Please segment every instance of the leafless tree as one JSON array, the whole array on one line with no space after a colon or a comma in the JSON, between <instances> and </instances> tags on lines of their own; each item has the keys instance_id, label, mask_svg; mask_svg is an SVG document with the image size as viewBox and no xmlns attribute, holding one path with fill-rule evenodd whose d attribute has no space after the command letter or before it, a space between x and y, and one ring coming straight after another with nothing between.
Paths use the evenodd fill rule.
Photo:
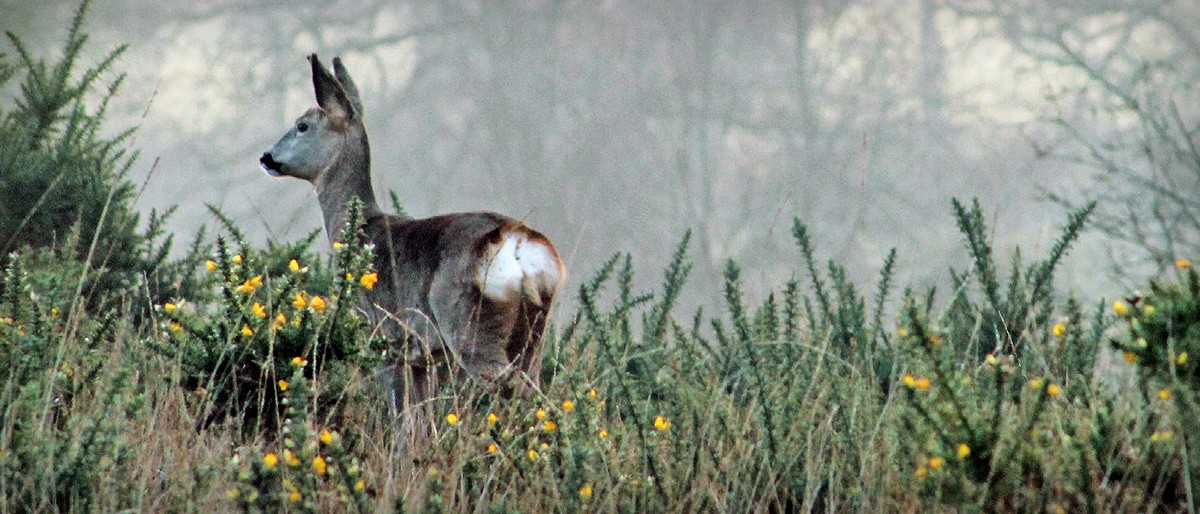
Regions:
<instances>
[{"instance_id":1,"label":"leafless tree","mask_svg":"<svg viewBox=\"0 0 1200 514\"><path fill-rule=\"evenodd\" d=\"M1095 225L1117 243L1111 269L1115 274L1136 277L1146 272L1163 273L1176 259L1200 255L1200 5L1193 1L1164 0L1152 1L1112 0L1101 2L950 2L964 15L997 21L1001 33L1017 48L1041 64L1080 77L1079 86L1047 91L1047 101L1054 108L1029 129L1029 137L1040 157L1077 165L1091 171L1090 183L1054 191L1048 197L1069 207L1094 198L1102 201Z\"/></svg>"}]
</instances>

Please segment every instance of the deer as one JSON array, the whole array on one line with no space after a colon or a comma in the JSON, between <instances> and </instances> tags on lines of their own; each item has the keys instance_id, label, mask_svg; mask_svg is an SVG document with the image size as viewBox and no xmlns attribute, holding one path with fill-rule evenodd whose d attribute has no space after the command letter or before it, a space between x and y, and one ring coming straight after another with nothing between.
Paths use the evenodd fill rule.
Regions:
<instances>
[{"instance_id":1,"label":"deer","mask_svg":"<svg viewBox=\"0 0 1200 514\"><path fill-rule=\"evenodd\" d=\"M370 149L359 91L341 59L334 57L332 74L314 54L308 55L317 105L300 116L282 138L259 158L261 166L271 175L307 180L314 187L331 245L348 221L348 207L355 198L360 202L364 234L374 248L373 265L379 281L372 288L362 290L359 306L369 323L386 337L391 347L387 361L377 372L393 419L412 439L421 420L419 408L435 393L439 365L463 372L473 381L506 397L531 395L540 387L541 349L551 306L566 276L566 268L550 239L515 219L493 212L463 212L420 219L381 211L376 201L371 178Z\"/></svg>"}]
</instances>

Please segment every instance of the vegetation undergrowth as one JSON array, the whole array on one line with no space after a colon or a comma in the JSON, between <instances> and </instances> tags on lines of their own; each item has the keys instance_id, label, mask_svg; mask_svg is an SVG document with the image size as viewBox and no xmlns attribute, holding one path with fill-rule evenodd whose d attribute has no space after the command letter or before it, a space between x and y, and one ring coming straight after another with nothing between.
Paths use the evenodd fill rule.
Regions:
<instances>
[{"instance_id":1,"label":"vegetation undergrowth","mask_svg":"<svg viewBox=\"0 0 1200 514\"><path fill-rule=\"evenodd\" d=\"M892 279L901 257L889 252L872 290L855 285L836 261L821 262L806 224L793 221L798 276L769 291L744 291L738 263L726 262L718 313L678 313L676 304L688 282L690 234L684 235L654 292L634 291L633 256L618 254L559 301L568 322L547 334L540 395L518 400L496 398L466 380L451 380L431 403L430 443L402 459L374 374L386 345L357 312L356 294L376 283L356 209L326 261L311 250L319 232L295 243L253 248L234 223L214 209L223 231L212 243L199 233L184 258L168 259L159 216L129 250L132 261L154 262L86 301L78 278L100 278L115 270L80 256L81 243L92 252L109 217L77 212L61 244L16 243L4 259L0 311L0 512L164 511L354 512L810 512L1197 512L1200 463L1196 442L1200 380L1200 278L1189 262L1179 260L1175 280L1153 280L1144 296L1086 303L1055 290L1054 273L1098 206L1092 203L1070 214L1049 254L1027 265L1018 251L1003 270L996 263L979 204L952 202L969 259L948 273L951 290L897 288ZM44 87L37 63L22 52L21 67L0 66L0 79L26 70L34 87ZM82 45L79 10L67 50ZM93 192L120 204L130 198L101 187ZM78 105L74 112L97 123L103 114Z\"/></svg>"}]
</instances>

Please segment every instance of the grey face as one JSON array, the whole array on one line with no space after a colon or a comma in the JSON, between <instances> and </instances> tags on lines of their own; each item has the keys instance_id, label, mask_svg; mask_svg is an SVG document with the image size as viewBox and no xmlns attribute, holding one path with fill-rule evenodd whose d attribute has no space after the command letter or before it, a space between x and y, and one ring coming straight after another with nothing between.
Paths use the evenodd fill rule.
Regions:
<instances>
[{"instance_id":1,"label":"grey face","mask_svg":"<svg viewBox=\"0 0 1200 514\"><path fill-rule=\"evenodd\" d=\"M337 118L328 116L323 109L313 108L300 117L289 131L272 147L261 156L260 163L267 172L274 176L291 176L313 182L337 159L344 135L344 122Z\"/></svg>"}]
</instances>

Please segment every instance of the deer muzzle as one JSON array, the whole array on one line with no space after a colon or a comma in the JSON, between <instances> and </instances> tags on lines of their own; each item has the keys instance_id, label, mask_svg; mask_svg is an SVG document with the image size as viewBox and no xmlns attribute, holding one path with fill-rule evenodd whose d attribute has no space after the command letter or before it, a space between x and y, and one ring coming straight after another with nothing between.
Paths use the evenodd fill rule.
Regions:
<instances>
[{"instance_id":1,"label":"deer muzzle","mask_svg":"<svg viewBox=\"0 0 1200 514\"><path fill-rule=\"evenodd\" d=\"M282 174L281 170L282 164L275 160L270 152L265 152L260 158L260 163L266 172L272 176L281 176Z\"/></svg>"}]
</instances>

